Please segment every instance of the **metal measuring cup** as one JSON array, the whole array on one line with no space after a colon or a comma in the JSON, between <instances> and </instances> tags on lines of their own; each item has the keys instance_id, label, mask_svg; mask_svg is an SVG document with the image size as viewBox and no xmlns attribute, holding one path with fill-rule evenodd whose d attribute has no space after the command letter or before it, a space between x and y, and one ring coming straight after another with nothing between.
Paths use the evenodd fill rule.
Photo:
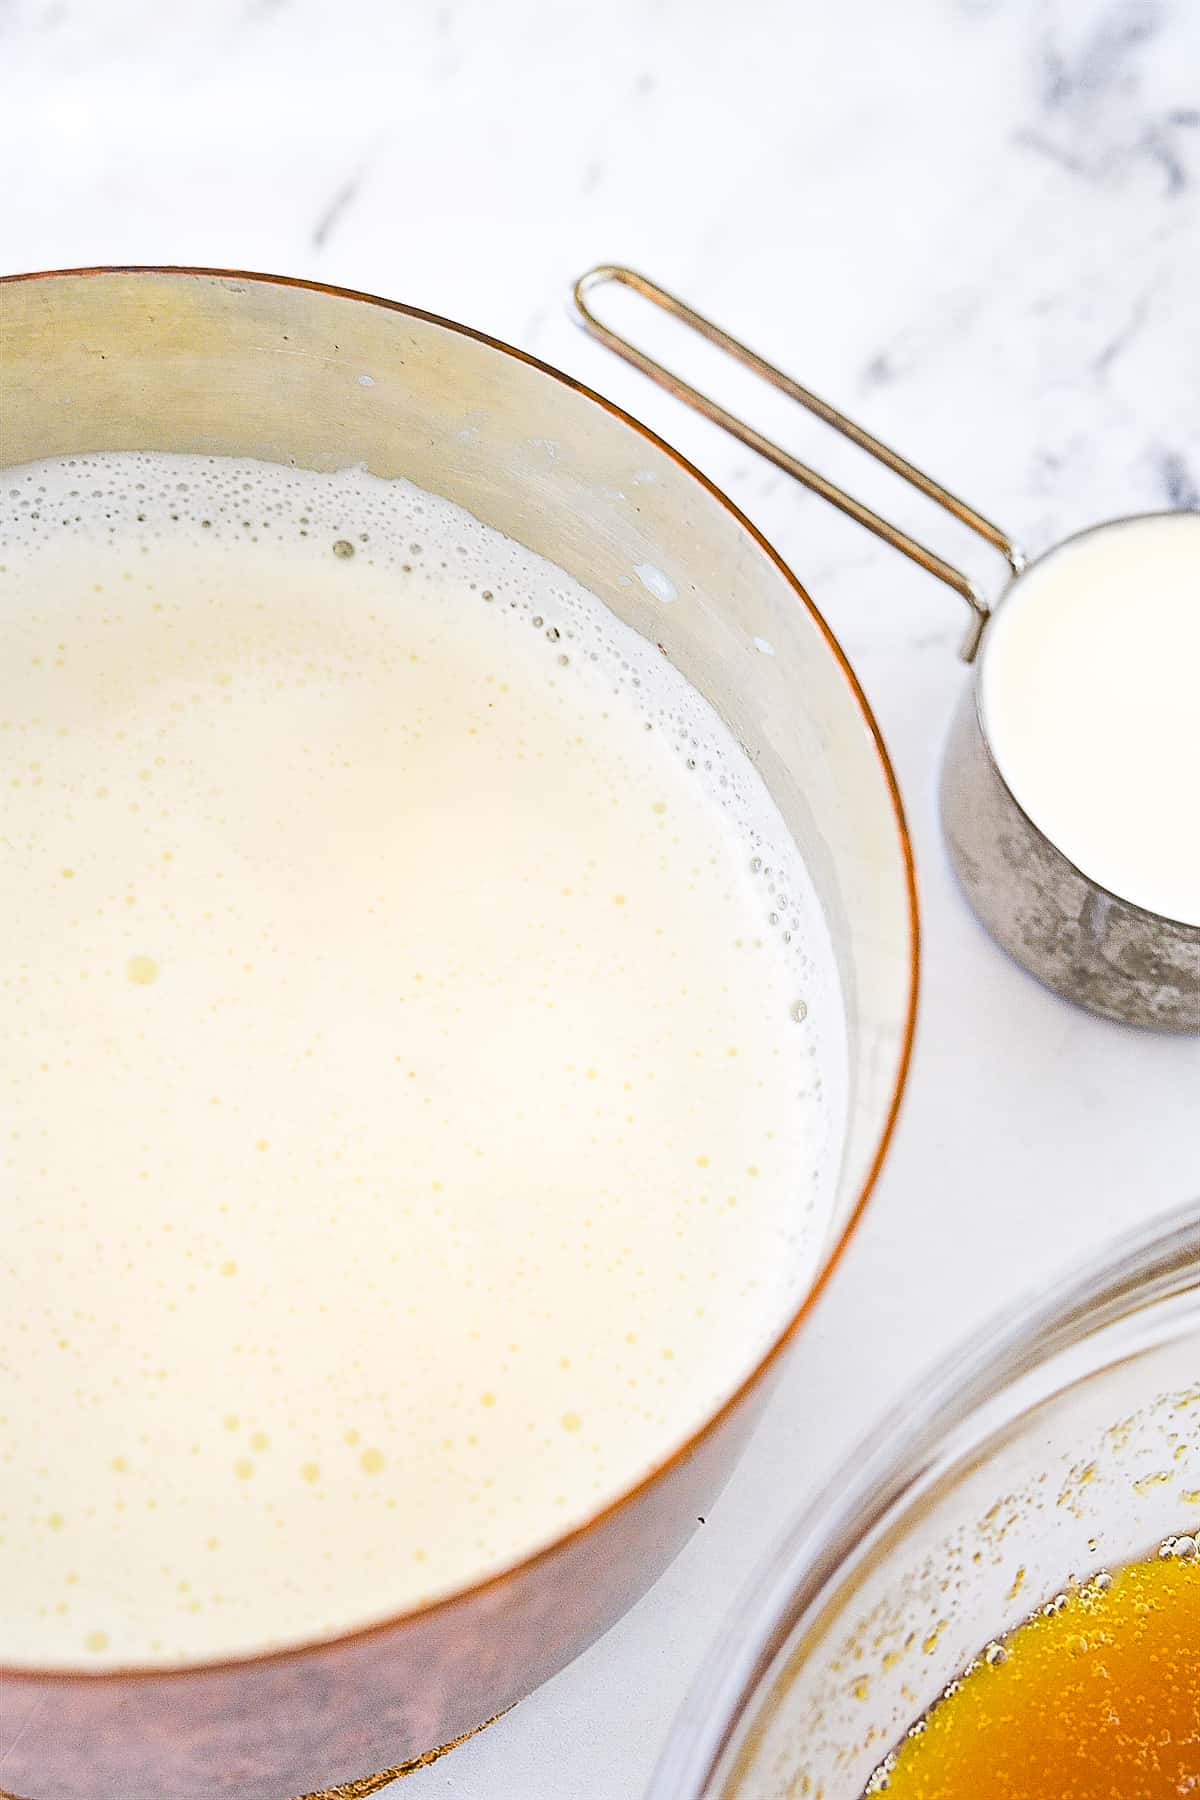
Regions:
<instances>
[{"instance_id":1,"label":"metal measuring cup","mask_svg":"<svg viewBox=\"0 0 1200 1800\"><path fill-rule=\"evenodd\" d=\"M660 286L622 265L598 265L580 278L573 291L578 320L591 335L670 392L955 590L971 606L971 621L960 655L975 668L951 723L942 770L941 815L950 859L967 900L992 937L1029 972L1064 997L1104 1017L1162 1030L1200 1032L1200 927L1154 913L1106 889L1073 865L1019 804L1000 771L982 722L981 673L987 652L986 625L994 610L1012 594L1030 564L1011 538L988 519L861 427ZM1010 574L997 599L989 604L970 577L675 374L597 318L589 303L592 292L609 282L630 288L825 422L975 532L1004 557ZM1115 519L1091 529L1092 534L1126 523Z\"/></svg>"}]
</instances>

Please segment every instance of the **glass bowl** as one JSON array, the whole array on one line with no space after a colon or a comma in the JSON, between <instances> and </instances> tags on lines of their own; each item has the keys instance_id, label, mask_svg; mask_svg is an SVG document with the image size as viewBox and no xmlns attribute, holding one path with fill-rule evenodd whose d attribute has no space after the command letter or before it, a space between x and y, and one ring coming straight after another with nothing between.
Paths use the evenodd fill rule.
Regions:
<instances>
[{"instance_id":1,"label":"glass bowl","mask_svg":"<svg viewBox=\"0 0 1200 1800\"><path fill-rule=\"evenodd\" d=\"M857 1800L883 1756L982 1648L1072 1581L1151 1552L1162 1539L1200 1526L1200 1207L1195 1206L1110 1250L1103 1259L1003 1316L944 1363L889 1423L866 1442L807 1511L745 1594L694 1684L665 1749L647 1800Z\"/></svg>"}]
</instances>

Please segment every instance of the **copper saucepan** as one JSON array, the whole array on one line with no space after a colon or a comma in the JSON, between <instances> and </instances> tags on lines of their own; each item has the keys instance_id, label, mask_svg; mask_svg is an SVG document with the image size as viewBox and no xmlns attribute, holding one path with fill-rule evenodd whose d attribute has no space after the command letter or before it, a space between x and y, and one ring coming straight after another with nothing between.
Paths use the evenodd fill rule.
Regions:
<instances>
[{"instance_id":1,"label":"copper saucepan","mask_svg":"<svg viewBox=\"0 0 1200 1800\"><path fill-rule=\"evenodd\" d=\"M814 1294L839 1258L862 1212L891 1133L909 1059L916 989L917 923L910 848L894 779L876 727L842 652L796 580L737 508L663 442L604 400L549 367L467 328L394 303L299 281L198 269L107 269L12 278L0 288L0 467L86 451L135 449L248 456L324 470L360 464L438 492L567 570L666 654L722 715L751 755L806 860L831 927L848 1012L850 1107L834 1213ZM663 1443L661 1462L595 1517L515 1566L411 1613L335 1639L217 1665L90 1674L11 1668L0 1673L0 1785L32 1800L271 1800L318 1791L362 1795L479 1727L566 1664L625 1611L671 1560L721 1487L761 1407L780 1353L808 1313L811 1293L756 1367L731 1368L726 1402L687 1443ZM676 598L671 605L638 578L639 566L663 572Z\"/></svg>"}]
</instances>

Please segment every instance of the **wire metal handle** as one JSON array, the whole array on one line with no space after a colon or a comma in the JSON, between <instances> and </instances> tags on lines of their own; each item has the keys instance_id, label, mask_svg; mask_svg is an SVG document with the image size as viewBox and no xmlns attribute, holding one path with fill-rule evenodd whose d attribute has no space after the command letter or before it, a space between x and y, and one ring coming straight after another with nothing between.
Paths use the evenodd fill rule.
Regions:
<instances>
[{"instance_id":1,"label":"wire metal handle","mask_svg":"<svg viewBox=\"0 0 1200 1800\"><path fill-rule=\"evenodd\" d=\"M974 659L990 607L975 584L966 574L675 374L597 318L588 301L597 288L612 282L630 288L801 405L969 527L1003 555L1014 575L1025 566L1025 556L1009 537L988 519L868 432L665 289L631 269L617 265L598 265L579 278L572 292L580 323L592 336L667 390L958 592L972 607L973 617L961 653L966 662Z\"/></svg>"}]
</instances>

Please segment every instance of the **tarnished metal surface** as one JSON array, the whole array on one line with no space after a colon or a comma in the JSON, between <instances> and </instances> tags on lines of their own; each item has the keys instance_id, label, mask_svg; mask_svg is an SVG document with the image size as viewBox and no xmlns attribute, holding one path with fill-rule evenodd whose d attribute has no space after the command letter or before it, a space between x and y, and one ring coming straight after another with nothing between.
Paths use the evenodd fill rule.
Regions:
<instances>
[{"instance_id":1,"label":"tarnished metal surface","mask_svg":"<svg viewBox=\"0 0 1200 1800\"><path fill-rule=\"evenodd\" d=\"M947 744L941 783L942 820L950 858L965 895L982 923L1007 952L1048 987L1098 1014L1133 1025L1182 1032L1200 1032L1200 928L1161 918L1107 893L1072 865L1028 818L1004 783L985 741L979 721L977 678L961 696Z\"/></svg>"},{"instance_id":2,"label":"tarnished metal surface","mask_svg":"<svg viewBox=\"0 0 1200 1800\"><path fill-rule=\"evenodd\" d=\"M493 1719L442 1746L411 1759L384 1772L301 1797L300 1800L365 1800L406 1777L426 1769L497 1721Z\"/></svg>"}]
</instances>

